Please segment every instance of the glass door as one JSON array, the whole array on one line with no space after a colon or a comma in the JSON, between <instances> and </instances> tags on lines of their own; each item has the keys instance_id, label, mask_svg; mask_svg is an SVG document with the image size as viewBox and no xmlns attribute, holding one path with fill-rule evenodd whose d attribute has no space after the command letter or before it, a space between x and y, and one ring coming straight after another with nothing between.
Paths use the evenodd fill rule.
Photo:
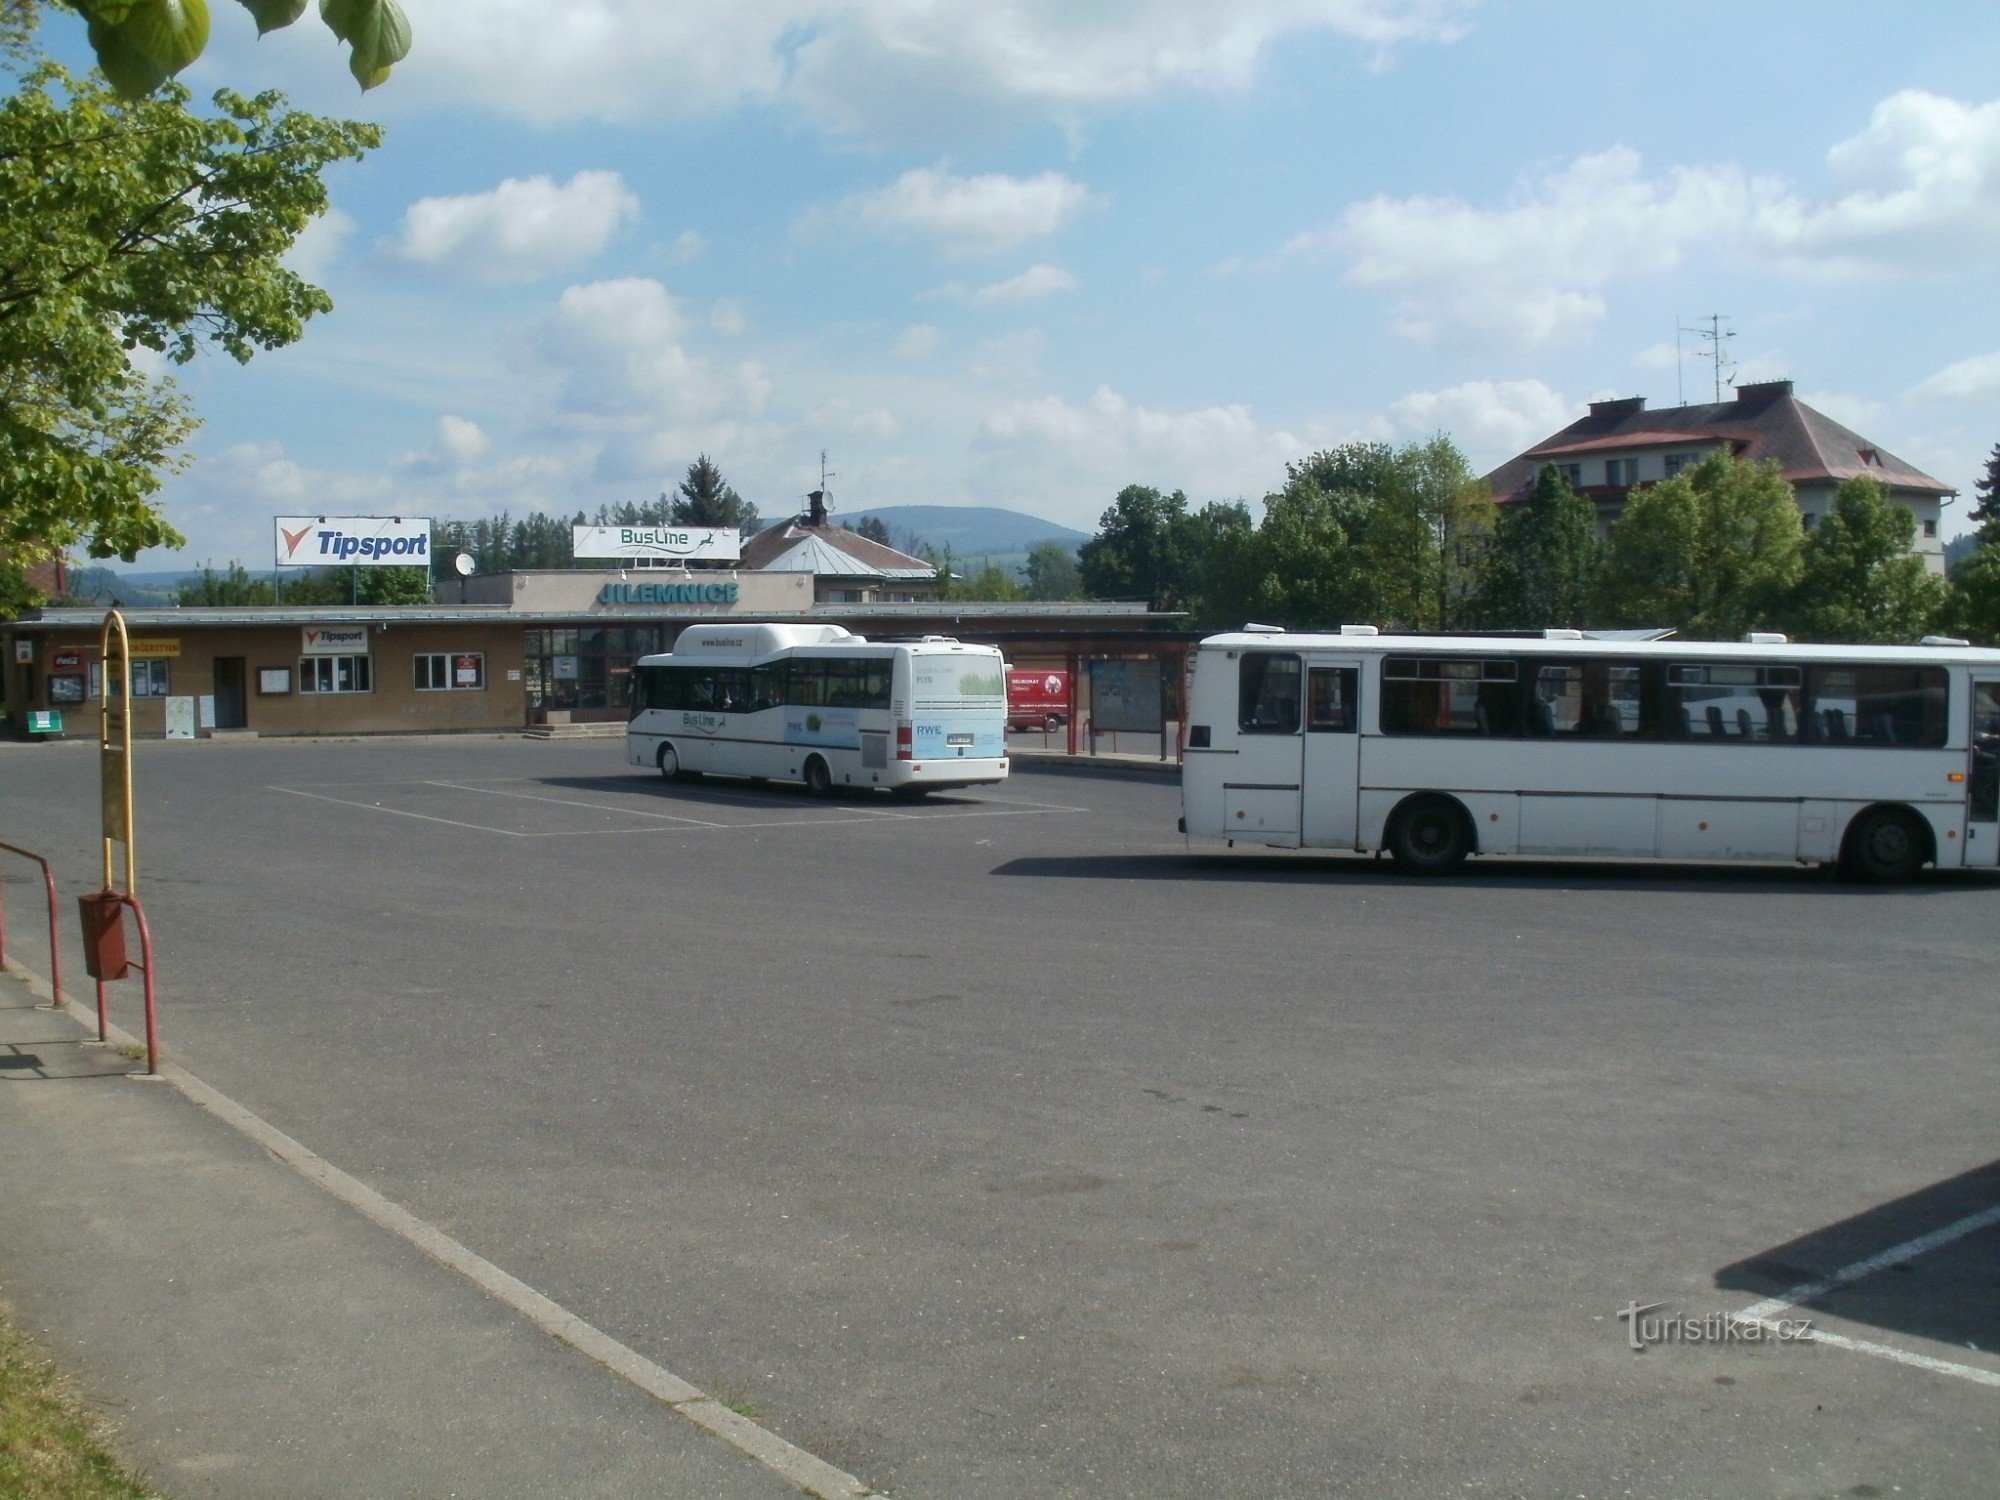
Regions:
<instances>
[{"instance_id":1,"label":"glass door","mask_svg":"<svg viewBox=\"0 0 2000 1500\"><path fill-rule=\"evenodd\" d=\"M1972 687L1965 863L1970 866L2000 866L2000 679L1974 680Z\"/></svg>"}]
</instances>

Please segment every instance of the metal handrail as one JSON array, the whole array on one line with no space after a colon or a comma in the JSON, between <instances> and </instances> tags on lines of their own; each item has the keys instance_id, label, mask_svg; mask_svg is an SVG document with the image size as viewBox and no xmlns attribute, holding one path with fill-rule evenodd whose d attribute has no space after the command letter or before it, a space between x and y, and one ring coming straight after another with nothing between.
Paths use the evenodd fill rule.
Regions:
<instances>
[{"instance_id":1,"label":"metal handrail","mask_svg":"<svg viewBox=\"0 0 2000 1500\"><path fill-rule=\"evenodd\" d=\"M51 867L47 859L28 850L0 840L0 850L16 854L33 861L41 867L47 893L52 994L52 1003L55 1008L61 1008L65 1001L61 978L56 889ZM4 887L0 887L0 966L4 966L6 950L5 935Z\"/></svg>"}]
</instances>

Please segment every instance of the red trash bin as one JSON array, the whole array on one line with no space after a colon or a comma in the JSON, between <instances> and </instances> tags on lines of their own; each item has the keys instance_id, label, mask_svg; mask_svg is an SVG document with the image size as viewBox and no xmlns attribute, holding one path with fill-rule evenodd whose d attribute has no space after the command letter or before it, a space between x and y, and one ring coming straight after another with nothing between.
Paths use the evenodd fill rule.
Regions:
<instances>
[{"instance_id":1,"label":"red trash bin","mask_svg":"<svg viewBox=\"0 0 2000 1500\"><path fill-rule=\"evenodd\" d=\"M113 890L107 890L78 896L85 948L86 971L92 978L104 982L120 980L127 976L130 966L127 954L123 924L124 896Z\"/></svg>"}]
</instances>

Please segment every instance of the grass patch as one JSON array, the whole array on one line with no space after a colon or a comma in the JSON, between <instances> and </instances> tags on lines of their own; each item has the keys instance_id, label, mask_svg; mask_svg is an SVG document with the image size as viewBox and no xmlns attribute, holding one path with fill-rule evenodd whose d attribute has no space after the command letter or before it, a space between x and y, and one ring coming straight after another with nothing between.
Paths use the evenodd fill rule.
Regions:
<instances>
[{"instance_id":1,"label":"grass patch","mask_svg":"<svg viewBox=\"0 0 2000 1500\"><path fill-rule=\"evenodd\" d=\"M112 1454L102 1424L88 1411L74 1385L59 1373L41 1350L15 1329L0 1309L0 1494L20 1500L153 1500L156 1494Z\"/></svg>"}]
</instances>

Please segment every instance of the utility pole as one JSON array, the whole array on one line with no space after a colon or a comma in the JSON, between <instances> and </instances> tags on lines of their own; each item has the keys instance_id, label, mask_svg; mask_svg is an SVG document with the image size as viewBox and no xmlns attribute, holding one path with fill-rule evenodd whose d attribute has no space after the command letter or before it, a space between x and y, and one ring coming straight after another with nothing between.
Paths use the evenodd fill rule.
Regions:
<instances>
[{"instance_id":1,"label":"utility pole","mask_svg":"<svg viewBox=\"0 0 2000 1500\"><path fill-rule=\"evenodd\" d=\"M1709 345L1707 352L1697 351L1696 357L1710 360L1713 366L1714 402L1720 405L1726 372L1734 371L1735 363L1727 354L1726 341L1735 338L1735 331L1722 329L1723 314L1712 314L1693 327L1683 327L1677 323L1677 384L1679 380L1680 350L1679 334L1692 334ZM1683 390L1681 394L1682 405L1686 404Z\"/></svg>"}]
</instances>

